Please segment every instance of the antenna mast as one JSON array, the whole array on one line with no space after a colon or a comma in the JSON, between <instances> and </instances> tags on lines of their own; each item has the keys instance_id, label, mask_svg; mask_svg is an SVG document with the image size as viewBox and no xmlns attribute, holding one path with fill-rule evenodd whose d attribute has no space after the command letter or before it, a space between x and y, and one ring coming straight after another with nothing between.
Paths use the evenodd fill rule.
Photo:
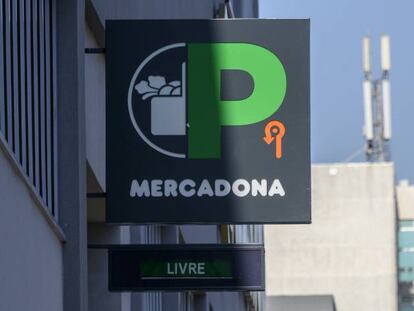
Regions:
<instances>
[{"instance_id":1,"label":"antenna mast","mask_svg":"<svg viewBox=\"0 0 414 311\"><path fill-rule=\"evenodd\" d=\"M381 67L382 73L380 79L373 79L371 67L371 40L369 36L363 37L363 66L364 76L363 87L364 109L364 134L366 141L366 152L367 160L371 162L381 162L390 160L390 155L389 142L391 138L391 101L389 75L389 71L391 66L390 57L390 40L388 35L381 35Z\"/></svg>"}]
</instances>

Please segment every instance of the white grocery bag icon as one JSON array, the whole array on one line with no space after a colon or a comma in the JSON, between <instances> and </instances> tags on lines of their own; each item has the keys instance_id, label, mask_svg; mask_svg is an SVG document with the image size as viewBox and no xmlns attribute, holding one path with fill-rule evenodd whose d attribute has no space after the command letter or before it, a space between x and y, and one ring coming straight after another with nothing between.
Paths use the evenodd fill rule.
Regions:
<instances>
[{"instance_id":1,"label":"white grocery bag icon","mask_svg":"<svg viewBox=\"0 0 414 311\"><path fill-rule=\"evenodd\" d=\"M167 83L165 78L161 76L149 76L147 81L144 80L135 85L135 90L142 95L143 100L150 98L151 108L151 131L153 135L186 135L186 100L185 96L186 76L185 63L183 63L182 68L181 81L174 81Z\"/></svg>"}]
</instances>

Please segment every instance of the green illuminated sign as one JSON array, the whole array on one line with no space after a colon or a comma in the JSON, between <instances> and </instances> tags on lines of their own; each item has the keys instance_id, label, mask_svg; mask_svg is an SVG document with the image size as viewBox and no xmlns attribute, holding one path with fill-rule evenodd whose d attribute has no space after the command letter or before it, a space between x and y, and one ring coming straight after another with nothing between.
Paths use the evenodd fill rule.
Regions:
<instances>
[{"instance_id":1,"label":"green illuminated sign","mask_svg":"<svg viewBox=\"0 0 414 311\"><path fill-rule=\"evenodd\" d=\"M108 285L110 291L135 291L170 290L174 291L189 290L216 290L255 290L264 291L264 250L263 245L228 245L192 244L190 245L132 245L114 246L108 250Z\"/></svg>"},{"instance_id":2,"label":"green illuminated sign","mask_svg":"<svg viewBox=\"0 0 414 311\"><path fill-rule=\"evenodd\" d=\"M200 261L188 260L189 261L183 260L177 261L171 260L173 261L143 261L140 265L140 274L142 279L162 279L167 278L169 279L180 278L232 278L232 271L231 262L227 260Z\"/></svg>"}]
</instances>

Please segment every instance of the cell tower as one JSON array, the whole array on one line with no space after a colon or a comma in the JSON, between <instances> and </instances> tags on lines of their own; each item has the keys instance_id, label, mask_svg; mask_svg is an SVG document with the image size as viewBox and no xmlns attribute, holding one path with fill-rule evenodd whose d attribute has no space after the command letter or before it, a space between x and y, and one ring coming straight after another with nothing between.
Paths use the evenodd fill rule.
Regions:
<instances>
[{"instance_id":1,"label":"cell tower","mask_svg":"<svg viewBox=\"0 0 414 311\"><path fill-rule=\"evenodd\" d=\"M391 66L390 55L390 38L386 35L381 35L381 69L382 73L380 79L373 79L371 67L371 40L369 36L363 37L363 66L364 76L363 87L364 109L364 135L366 139L366 152L367 160L371 162L381 162L390 160L390 151L389 142L391 138L391 100L389 76L389 71Z\"/></svg>"}]
</instances>

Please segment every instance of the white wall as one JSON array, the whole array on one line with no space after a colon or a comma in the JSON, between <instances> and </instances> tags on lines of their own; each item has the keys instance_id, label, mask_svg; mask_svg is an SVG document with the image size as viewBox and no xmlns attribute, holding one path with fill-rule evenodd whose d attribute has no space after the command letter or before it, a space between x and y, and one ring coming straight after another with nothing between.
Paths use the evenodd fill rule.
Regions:
<instances>
[{"instance_id":1,"label":"white wall","mask_svg":"<svg viewBox=\"0 0 414 311\"><path fill-rule=\"evenodd\" d=\"M265 226L266 276L266 295L333 295L338 310L343 311L397 311L396 220L396 208L394 188L394 169L392 164L363 164L315 165L312 169L312 225L302 225Z\"/></svg>"},{"instance_id":2,"label":"white wall","mask_svg":"<svg viewBox=\"0 0 414 311\"><path fill-rule=\"evenodd\" d=\"M40 209L36 204L29 190L10 160L6 156L5 152L0 147L0 288L0 310L9 311L25 310L38 311L56 311L63 310L63 289L62 244L46 220Z\"/></svg>"},{"instance_id":3,"label":"white wall","mask_svg":"<svg viewBox=\"0 0 414 311\"><path fill-rule=\"evenodd\" d=\"M399 184L396 189L397 199L399 218L401 220L414 220L414 185L409 184L408 180L402 180Z\"/></svg>"}]
</instances>

